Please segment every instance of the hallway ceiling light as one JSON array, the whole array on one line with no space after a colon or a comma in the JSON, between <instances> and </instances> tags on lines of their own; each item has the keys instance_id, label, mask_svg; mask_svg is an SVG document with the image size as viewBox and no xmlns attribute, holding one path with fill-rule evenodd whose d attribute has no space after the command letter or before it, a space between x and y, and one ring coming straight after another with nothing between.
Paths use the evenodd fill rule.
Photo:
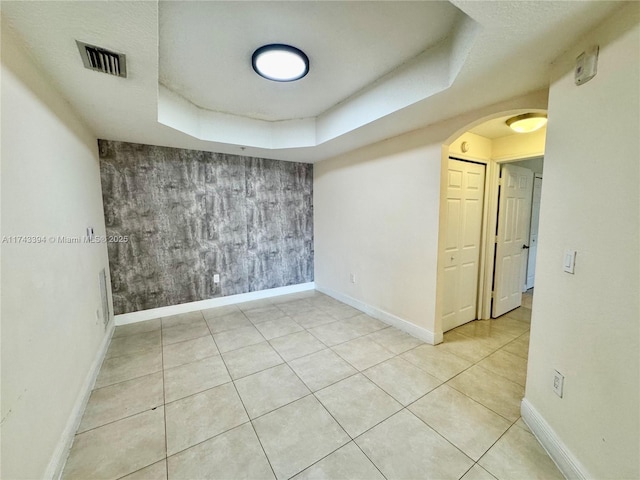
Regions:
<instances>
[{"instance_id":1,"label":"hallway ceiling light","mask_svg":"<svg viewBox=\"0 0 640 480\"><path fill-rule=\"evenodd\" d=\"M529 133L537 130L543 127L547 122L547 116L543 113L527 113L513 117L507 120L506 123L511 129L518 133Z\"/></svg>"},{"instance_id":2,"label":"hallway ceiling light","mask_svg":"<svg viewBox=\"0 0 640 480\"><path fill-rule=\"evenodd\" d=\"M259 48L253 53L252 60L252 65L255 71L261 76L267 79L280 82L288 82L298 80L304 77L309 72L309 60L306 54L297 48L288 45L278 44L269 44Z\"/></svg>"}]
</instances>

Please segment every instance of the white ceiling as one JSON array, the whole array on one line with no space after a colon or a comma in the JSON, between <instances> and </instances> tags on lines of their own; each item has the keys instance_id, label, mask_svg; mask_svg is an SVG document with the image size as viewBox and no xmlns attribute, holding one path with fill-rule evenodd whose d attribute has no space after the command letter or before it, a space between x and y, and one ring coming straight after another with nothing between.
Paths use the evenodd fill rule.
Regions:
<instances>
[{"instance_id":1,"label":"white ceiling","mask_svg":"<svg viewBox=\"0 0 640 480\"><path fill-rule=\"evenodd\" d=\"M507 126L506 121L515 115L507 115L492 119L470 129L470 132L490 139L494 139L514 135L519 135L513 130ZM532 112L537 112L537 109L531 109Z\"/></svg>"},{"instance_id":2,"label":"white ceiling","mask_svg":"<svg viewBox=\"0 0 640 480\"><path fill-rule=\"evenodd\" d=\"M440 41L449 34L461 12L448 2L250 2L194 2L172 1L159 3L160 83L200 108L263 120L287 120L317 116ZM279 83L266 80L253 73L250 57L257 48L268 43L287 43L303 50L310 58L310 72L306 77L294 83Z\"/></svg>"},{"instance_id":3,"label":"white ceiling","mask_svg":"<svg viewBox=\"0 0 640 480\"><path fill-rule=\"evenodd\" d=\"M358 2L192 2L160 3L151 1L33 2L4 0L2 4L3 35L7 24L22 40L26 49L99 138L312 162L530 92L548 87L550 63L580 36L620 6L620 2L546 1ZM298 83L278 84L259 78L250 68L250 55L257 46L274 41L293 44L304 49L310 58L313 75ZM84 69L75 44L75 39L128 54L128 79L115 78ZM353 69L354 58L362 59Z\"/></svg>"}]
</instances>

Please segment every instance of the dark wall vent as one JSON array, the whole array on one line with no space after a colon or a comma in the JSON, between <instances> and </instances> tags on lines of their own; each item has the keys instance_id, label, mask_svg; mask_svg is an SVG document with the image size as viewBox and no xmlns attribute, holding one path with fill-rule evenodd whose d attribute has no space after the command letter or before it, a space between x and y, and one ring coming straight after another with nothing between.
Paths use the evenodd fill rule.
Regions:
<instances>
[{"instance_id":1,"label":"dark wall vent","mask_svg":"<svg viewBox=\"0 0 640 480\"><path fill-rule=\"evenodd\" d=\"M84 66L89 69L112 75L126 78L127 74L126 65L126 55L113 52L97 46L87 44L76 40Z\"/></svg>"}]
</instances>

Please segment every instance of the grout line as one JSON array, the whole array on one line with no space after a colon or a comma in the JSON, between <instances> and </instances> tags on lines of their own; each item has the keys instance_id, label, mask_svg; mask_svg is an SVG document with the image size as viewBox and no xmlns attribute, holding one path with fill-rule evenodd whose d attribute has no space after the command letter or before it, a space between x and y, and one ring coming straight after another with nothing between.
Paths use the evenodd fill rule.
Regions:
<instances>
[{"instance_id":1,"label":"grout line","mask_svg":"<svg viewBox=\"0 0 640 480\"><path fill-rule=\"evenodd\" d=\"M268 456L260 438L258 435L254 425L245 404L232 376L228 366L222 354L220 354L221 359L224 365L228 375L233 385L239 400L244 410L249 423L250 424L255 436L259 443L264 455L275 478L277 478L275 471ZM211 329L207 323L209 330L216 346L217 349L218 347L217 343L211 332ZM168 471L167 473L167 479L168 477Z\"/></svg>"},{"instance_id":2,"label":"grout line","mask_svg":"<svg viewBox=\"0 0 640 480\"><path fill-rule=\"evenodd\" d=\"M165 446L165 467L167 478L168 480L169 476L168 465L169 465L168 458L168 445L167 422L166 393L165 383L164 379L165 375L164 362L164 343L163 339L164 333L164 329L161 324L161 357L163 393L163 399L164 403L163 406L164 424Z\"/></svg>"},{"instance_id":3,"label":"grout line","mask_svg":"<svg viewBox=\"0 0 640 480\"><path fill-rule=\"evenodd\" d=\"M434 376L441 383L436 387L405 406L398 402L402 408L388 416L355 437L351 436L324 405L316 395L316 393L328 388L342 381L357 375L361 374L379 388L387 395L397 401L394 397L366 375L364 371L375 366L395 358L399 357L420 370L429 375L433 375L420 366L412 363L401 356L416 349L426 345L422 342L421 344L398 353L391 351L381 342L370 338L375 344L389 351L393 356L367 367L367 369L361 370L354 366L347 360L340 356L333 348L357 339L370 336L385 329L391 327L387 325L383 328L359 335L353 338L337 344L329 346L310 331L312 329L339 322L344 322L356 317L359 313L350 317L338 319L329 312L338 305L324 306L318 306L308 301L313 297L306 297L304 298L297 298L291 301L303 301L310 305L312 310L297 312L291 314L278 306L281 304L285 304L289 302L276 303L270 302L258 308L268 307L272 306L284 313L284 317L266 321L274 321L282 319L289 319L304 329L300 330L309 333L317 340L326 347L320 350L309 353L288 361L279 353L256 327L256 325L264 322L255 323L251 319L247 317L246 312L239 307L238 309L264 339L264 340L276 353L283 363L277 365L271 366L236 379L232 377L228 366L223 355L220 351L208 321L204 317L202 311L198 311L204 319L214 344L218 350L218 354L214 355L208 355L199 359L166 369L169 370L194 363L205 359L214 357L219 355L226 369L231 382L234 386L237 395L249 420L234 427L188 447L182 451L193 447L248 423L252 425L253 430L274 475L275 477L275 471L254 426L253 422L264 416L275 412L280 409L309 396L313 396L322 407L336 423L346 434L350 441L340 446L331 452L306 467L300 471L304 471L331 455L351 442L353 442L356 446L374 466L380 473L384 477L377 465L372 461L360 447L355 440L395 415L405 410L410 414L417 418L455 448L468 457L465 452L461 450L451 442L443 435L411 411L409 407L442 386L446 385L451 388L464 395L475 403L493 412L493 410L468 395L449 384L449 382L475 366L482 368L479 364L488 357L501 350L506 346L516 341L529 332L528 330L519 334L515 337L485 356L471 363L469 366L447 380L443 380ZM238 390L235 382L242 379L261 372L283 365L287 366L309 391L309 393L303 396L256 417L257 418L251 419L243 400ZM311 391L311 389L290 365L291 362L316 354L325 350L329 350L336 355L343 361L354 368L355 372L315 391ZM164 328L172 328L181 325L175 325L168 327L164 327L161 319L160 336L160 349L162 370L158 372L145 373L139 377L136 377L100 387L98 389L104 388L158 373L162 373L163 391L163 401L165 428L165 460L168 474L168 439L166 427L166 394L164 378L164 347L194 340L205 337L196 337L165 345L163 341ZM319 311L336 319L325 324L315 326L308 328L301 325L293 318L289 315L302 315L314 310ZM483 454L477 461L472 460L473 464L465 474L484 457L489 450L512 428L515 426L519 418L514 421L510 420L495 411L494 413L508 421L510 425L498 438ZM170 402L170 404L229 383L229 381L221 384ZM483 368L491 375L495 375L521 387L518 383L499 374ZM229 353L257 345L258 344L251 344L224 352L224 354ZM461 359L467 362L471 361L445 349L444 353ZM135 355L147 352L146 350L132 354L127 354L110 357L108 359ZM130 336L153 333L154 329L150 332L143 332L122 336L116 338L125 338ZM149 409L122 418L106 424L105 425L148 411ZM270 339L273 340L295 334L301 332L294 332ZM478 341L479 338L469 336L459 332L466 337ZM237 327L220 333L236 330L243 327ZM509 317L512 320L522 323L526 322ZM498 329L499 333L511 336L510 334L503 332ZM523 358L517 355L511 354L519 358ZM81 433L85 433L94 429L91 429ZM151 410L158 408L155 405ZM152 465L159 462L155 462L150 465ZM152 347L150 350L157 347ZM142 468L147 468L149 465Z\"/></svg>"}]
</instances>

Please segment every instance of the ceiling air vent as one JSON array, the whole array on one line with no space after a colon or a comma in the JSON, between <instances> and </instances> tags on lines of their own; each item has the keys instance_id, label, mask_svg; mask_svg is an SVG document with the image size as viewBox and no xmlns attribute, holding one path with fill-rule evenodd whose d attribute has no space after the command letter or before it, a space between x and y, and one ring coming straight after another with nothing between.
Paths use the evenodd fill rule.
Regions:
<instances>
[{"instance_id":1,"label":"ceiling air vent","mask_svg":"<svg viewBox=\"0 0 640 480\"><path fill-rule=\"evenodd\" d=\"M125 55L109 51L103 48L81 42L76 40L85 68L105 73L107 74L126 78L127 74L126 69L126 59Z\"/></svg>"}]
</instances>

